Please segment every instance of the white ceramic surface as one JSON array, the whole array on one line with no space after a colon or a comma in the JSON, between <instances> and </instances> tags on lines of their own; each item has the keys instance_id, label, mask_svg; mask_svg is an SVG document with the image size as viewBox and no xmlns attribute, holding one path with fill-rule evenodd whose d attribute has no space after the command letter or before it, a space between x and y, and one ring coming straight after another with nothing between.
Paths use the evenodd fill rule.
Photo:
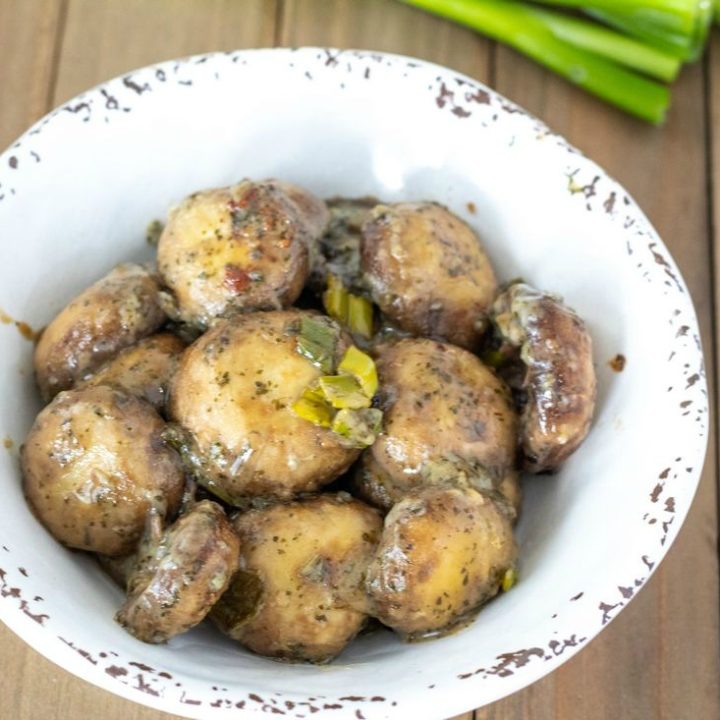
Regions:
<instances>
[{"instance_id":1,"label":"white ceramic surface","mask_svg":"<svg viewBox=\"0 0 720 720\"><path fill-rule=\"evenodd\" d=\"M275 176L297 182L324 196L373 194L386 199L433 199L446 204L478 229L502 278L521 276L540 287L559 291L587 320L595 340L600 389L597 419L589 439L557 476L529 479L519 536L522 547L520 585L485 608L471 627L449 638L405 646L387 632L363 637L329 667L283 665L247 654L210 628L200 628L161 647L141 645L112 622L121 595L88 558L64 550L32 519L21 494L16 450L0 453L4 508L0 534L0 618L41 653L82 678L133 700L180 715L222 719L270 714L292 718L439 718L502 698L557 668L601 630L644 584L675 538L691 502L700 475L707 435L707 400L700 343L691 299L667 250L627 193L592 163L537 121L491 90L452 71L407 58L363 52L305 49L248 51L191 58L143 69L87 92L47 116L0 157L0 309L39 328L74 294L121 260L149 257L143 234L148 223L189 192L250 177ZM30 373L31 346L11 324L0 325L0 434L20 445L38 407ZM628 357L625 372L614 374L606 363L619 351Z\"/></svg>"}]
</instances>

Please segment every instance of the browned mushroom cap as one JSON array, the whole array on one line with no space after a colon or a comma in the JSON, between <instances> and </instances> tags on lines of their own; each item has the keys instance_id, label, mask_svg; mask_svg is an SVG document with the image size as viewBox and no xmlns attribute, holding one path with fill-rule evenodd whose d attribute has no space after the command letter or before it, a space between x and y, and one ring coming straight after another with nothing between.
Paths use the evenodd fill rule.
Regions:
<instances>
[{"instance_id":1,"label":"browned mushroom cap","mask_svg":"<svg viewBox=\"0 0 720 720\"><path fill-rule=\"evenodd\" d=\"M379 402L384 412L382 434L365 453L355 479L357 491L368 501L387 509L415 487L447 482L489 490L494 489L514 466L516 454L517 418L508 387L472 353L457 347L425 339L405 339L381 348L377 365L380 382Z\"/></svg>"},{"instance_id":2,"label":"browned mushroom cap","mask_svg":"<svg viewBox=\"0 0 720 720\"><path fill-rule=\"evenodd\" d=\"M323 495L296 502L251 511L237 517L234 523L241 540L240 570L226 593L212 611L211 618L224 632L259 654L297 661L326 662L341 652L362 627L367 618L368 600L364 590L365 572L377 545L382 526L378 512L345 494Z\"/></svg>"},{"instance_id":3,"label":"browned mushroom cap","mask_svg":"<svg viewBox=\"0 0 720 720\"><path fill-rule=\"evenodd\" d=\"M442 339L469 349L476 348L487 325L487 313L496 292L496 282L494 272L478 238L468 226L445 208L435 203L403 203L395 205L379 205L373 210L371 218L364 226L361 261L366 283L370 287L373 299L387 316L402 329L417 335Z\"/></svg>"},{"instance_id":4,"label":"browned mushroom cap","mask_svg":"<svg viewBox=\"0 0 720 720\"><path fill-rule=\"evenodd\" d=\"M71 547L114 556L124 555L133 551L142 534L148 512L154 508L162 516L177 511L184 485L184 478L176 452L165 446L161 436L165 424L149 404L122 391L104 385L62 392L38 415L21 451L24 491L31 506L40 520L59 541Z\"/></svg>"},{"instance_id":5,"label":"browned mushroom cap","mask_svg":"<svg viewBox=\"0 0 720 720\"><path fill-rule=\"evenodd\" d=\"M340 333L338 326L328 318L297 310L241 314L218 324L185 351L171 385L169 414L186 432L177 444L203 484L228 502L239 505L248 498L269 497L288 499L299 493L316 491L342 474L358 456L359 450L342 446L342 439L328 428L320 427L296 415L291 406L323 372L298 351L298 335L303 318L314 318ZM338 358L346 344L340 334Z\"/></svg>"},{"instance_id":6,"label":"browned mushroom cap","mask_svg":"<svg viewBox=\"0 0 720 720\"><path fill-rule=\"evenodd\" d=\"M36 378L44 399L49 400L58 392L69 388L120 351L155 331L167 319L158 302L159 287L155 277L140 265L124 264L118 266L78 296L55 317L43 332L35 350L34 363Z\"/></svg>"},{"instance_id":7,"label":"browned mushroom cap","mask_svg":"<svg viewBox=\"0 0 720 720\"><path fill-rule=\"evenodd\" d=\"M270 180L261 182L245 180L237 185L195 193L172 210L158 244L158 264L160 272L178 305L177 316L185 322L205 328L214 318L229 316L239 312L279 309L289 306L299 295L310 271L310 253L327 220L327 211L323 202L297 186Z\"/></svg>"},{"instance_id":8,"label":"browned mushroom cap","mask_svg":"<svg viewBox=\"0 0 720 720\"><path fill-rule=\"evenodd\" d=\"M311 238L318 239L326 229L329 221L329 213L327 205L324 201L300 186L284 181L274 179L267 182L272 184L287 195L289 199L293 202L301 213L302 219Z\"/></svg>"},{"instance_id":9,"label":"browned mushroom cap","mask_svg":"<svg viewBox=\"0 0 720 720\"><path fill-rule=\"evenodd\" d=\"M504 341L519 350L519 357L526 367L522 388L527 396L521 415L520 439L525 458L525 469L535 473L556 468L576 450L589 432L596 402L596 379L592 357L592 341L584 323L577 314L552 295L537 290L523 283L516 283L499 296L493 307L493 319L499 333Z\"/></svg>"},{"instance_id":10,"label":"browned mushroom cap","mask_svg":"<svg viewBox=\"0 0 720 720\"><path fill-rule=\"evenodd\" d=\"M127 600L116 615L116 620L136 638L149 643L161 643L190 629L202 621L227 588L237 568L239 553L239 540L221 507L214 502L203 500L193 507L179 519L143 552L135 569L129 576Z\"/></svg>"},{"instance_id":11,"label":"browned mushroom cap","mask_svg":"<svg viewBox=\"0 0 720 720\"><path fill-rule=\"evenodd\" d=\"M102 366L86 380L78 384L78 388L88 385L106 385L118 387L151 403L158 411L162 411L166 401L168 385L176 369L179 358L185 347L185 343L172 333L161 333L145 339L121 352Z\"/></svg>"},{"instance_id":12,"label":"browned mushroom cap","mask_svg":"<svg viewBox=\"0 0 720 720\"><path fill-rule=\"evenodd\" d=\"M413 639L442 634L454 628L499 591L504 575L515 563L517 550L508 516L487 496L474 490L434 486L415 490L394 506L386 518L382 537L375 557L368 569L366 585L372 604L371 614L407 639Z\"/></svg>"}]
</instances>

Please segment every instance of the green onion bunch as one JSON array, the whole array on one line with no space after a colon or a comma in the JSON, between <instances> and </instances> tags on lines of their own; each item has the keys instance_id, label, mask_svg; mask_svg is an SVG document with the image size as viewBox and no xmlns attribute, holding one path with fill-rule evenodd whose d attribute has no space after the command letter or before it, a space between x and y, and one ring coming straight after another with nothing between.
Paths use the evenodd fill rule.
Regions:
<instances>
[{"instance_id":1,"label":"green onion bunch","mask_svg":"<svg viewBox=\"0 0 720 720\"><path fill-rule=\"evenodd\" d=\"M663 123L670 101L669 84L676 78L683 63L695 61L702 54L713 18L720 23L720 0L537 0L533 3L516 0L400 0L406 3L460 23L512 47L593 94L644 120L657 124ZM559 6L561 10L546 7Z\"/></svg>"}]
</instances>

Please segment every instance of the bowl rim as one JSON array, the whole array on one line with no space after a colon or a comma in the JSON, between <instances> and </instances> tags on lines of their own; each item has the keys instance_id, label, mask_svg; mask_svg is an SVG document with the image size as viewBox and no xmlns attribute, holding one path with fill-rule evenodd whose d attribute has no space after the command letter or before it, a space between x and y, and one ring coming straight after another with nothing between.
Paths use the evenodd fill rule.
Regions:
<instances>
[{"instance_id":1,"label":"bowl rim","mask_svg":"<svg viewBox=\"0 0 720 720\"><path fill-rule=\"evenodd\" d=\"M461 84L478 102L510 114L525 128L553 142L568 153L583 174L600 179L612 197L622 198L622 210L604 208L609 218L621 224L631 222L635 234L649 241L657 262L673 281L687 334L696 345L695 355L700 358L700 377L696 384L697 398L704 398L706 414L708 405L702 348L694 306L681 274L668 250L642 211L625 189L596 164L530 113L479 81L441 65L404 55L374 51L311 46L299 48L260 48L198 54L144 66L97 85L60 105L35 123L0 155L0 187L7 188L9 175L17 167L16 152L57 117L67 118L68 112L80 123L78 108L85 106L87 99L98 96L114 98L120 86L138 95L144 92L132 78L143 72L169 73L229 57L249 63L255 58L272 58L283 64L287 59L322 60L327 67L337 64L339 58L380 63L403 68L420 68L436 73L438 78ZM486 705L524 688L553 671L576 654L627 606L649 579L673 543L684 521L698 486L707 450L708 431L697 449L697 460L683 480L687 495L685 506L674 515L650 553L641 556L646 571L628 587L623 586L638 573L630 571L630 562L618 563L616 577L621 580L608 587L608 593L621 591L622 597L617 604L601 603L598 609L603 611L602 624L598 624L576 609L565 614L558 624L558 638L569 638L558 652L545 650L538 656L543 662L534 662L534 648L498 657L498 665L491 668L480 668L458 676L458 680L470 680L463 692L443 694L443 714L456 714L478 707L467 705L474 677L500 676L511 678L505 689L487 694ZM200 709L149 694L117 677L112 677L98 665L89 665L80 658L84 653L68 642L47 633L5 592L0 592L0 620L41 655L80 678L112 693L153 708L193 718L206 718L213 710L206 704ZM419 718L437 717L421 696L410 706L404 700L400 709L385 703L380 716L373 698L351 699L347 717L358 717L361 709L370 717L404 717L409 711ZM237 717L275 711L274 706L250 703L233 711ZM571 631L575 626L590 630L582 639ZM449 111L459 114L459 106L451 97ZM5 590L4 579L0 574L0 590ZM345 713L334 712L334 717L344 717ZM325 711L321 709L316 716L325 717ZM285 697L302 697L287 693Z\"/></svg>"}]
</instances>

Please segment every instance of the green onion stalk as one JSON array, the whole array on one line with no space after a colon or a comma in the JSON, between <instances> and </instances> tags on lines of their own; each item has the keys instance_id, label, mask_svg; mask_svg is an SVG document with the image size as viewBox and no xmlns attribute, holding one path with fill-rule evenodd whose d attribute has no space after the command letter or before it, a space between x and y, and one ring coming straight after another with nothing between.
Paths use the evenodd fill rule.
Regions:
<instances>
[{"instance_id":1,"label":"green onion stalk","mask_svg":"<svg viewBox=\"0 0 720 720\"><path fill-rule=\"evenodd\" d=\"M670 5L669 0L661 3L656 0L652 2L630 2L623 6L616 8L604 7L604 4L593 1L591 7L586 3L571 3L576 7L581 7L585 13L615 28L652 46L674 55L684 61L692 61L698 58L704 49L714 12L717 16L717 4L710 0L675 0L675 13L669 8L654 7L658 5ZM550 0L538 0L543 3Z\"/></svg>"},{"instance_id":2,"label":"green onion stalk","mask_svg":"<svg viewBox=\"0 0 720 720\"><path fill-rule=\"evenodd\" d=\"M661 48L648 46L622 34L588 21L522 3L505 0L401 0L407 3L460 23L513 47L577 85L633 115L658 125L664 120L669 105L670 95L667 87L646 75L669 82L676 76L680 65L678 57ZM621 0L605 0L596 4L619 6ZM659 4L681 3L681 0L653 0ZM570 0L560 1L569 7L581 4ZM622 0L623 6L641 3Z\"/></svg>"}]
</instances>

